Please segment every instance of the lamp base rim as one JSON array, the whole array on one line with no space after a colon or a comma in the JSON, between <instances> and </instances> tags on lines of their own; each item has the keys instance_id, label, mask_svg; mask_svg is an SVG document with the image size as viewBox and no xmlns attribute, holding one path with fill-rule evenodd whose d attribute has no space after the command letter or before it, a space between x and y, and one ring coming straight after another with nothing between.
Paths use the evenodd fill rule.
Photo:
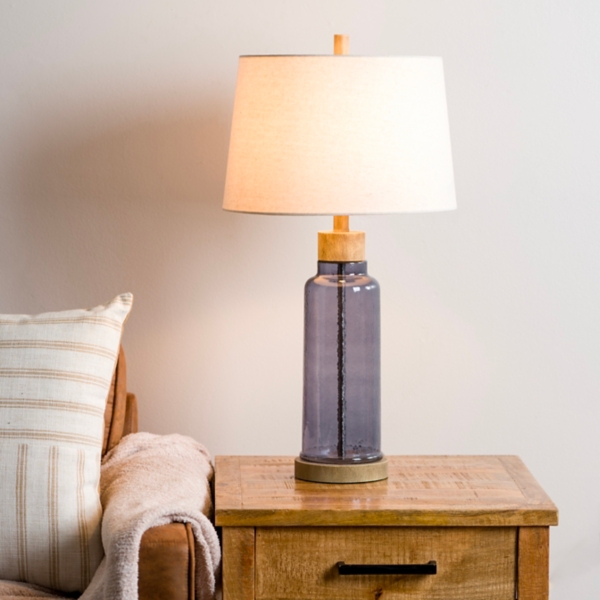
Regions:
<instances>
[{"instance_id":1,"label":"lamp base rim","mask_svg":"<svg viewBox=\"0 0 600 600\"><path fill-rule=\"evenodd\" d=\"M331 464L317 463L306 461L298 457L295 460L295 478L301 480L322 483L348 484L353 483L364 483L388 479L388 459L384 456L381 460L374 462L359 464Z\"/></svg>"}]
</instances>

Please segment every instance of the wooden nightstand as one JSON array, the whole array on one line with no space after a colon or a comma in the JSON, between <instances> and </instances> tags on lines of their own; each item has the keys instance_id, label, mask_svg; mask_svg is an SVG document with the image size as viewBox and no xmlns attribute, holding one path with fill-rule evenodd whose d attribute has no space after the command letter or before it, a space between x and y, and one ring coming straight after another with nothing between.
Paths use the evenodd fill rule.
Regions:
<instances>
[{"instance_id":1,"label":"wooden nightstand","mask_svg":"<svg viewBox=\"0 0 600 600\"><path fill-rule=\"evenodd\" d=\"M558 524L558 510L517 456L401 456L389 457L389 479L373 483L337 485L312 483L294 479L293 457L220 457L216 459L216 524L223 529L223 600L359 599L464 600L515 600L547 600L548 594L549 526ZM339 574L342 561L346 565L376 565L357 570L386 570L382 565L420 574Z\"/></svg>"}]
</instances>

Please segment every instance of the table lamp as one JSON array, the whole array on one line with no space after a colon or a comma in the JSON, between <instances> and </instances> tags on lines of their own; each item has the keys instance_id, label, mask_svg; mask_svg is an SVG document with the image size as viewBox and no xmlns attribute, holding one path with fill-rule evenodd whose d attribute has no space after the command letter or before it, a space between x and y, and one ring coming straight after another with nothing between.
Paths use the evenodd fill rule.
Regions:
<instances>
[{"instance_id":1,"label":"table lamp","mask_svg":"<svg viewBox=\"0 0 600 600\"><path fill-rule=\"evenodd\" d=\"M349 36L334 36L334 56L240 56L233 115L223 208L232 211L284 215L333 215L333 231L318 232L318 272L305 286L304 377L302 451L295 462L295 478L326 483L353 483L386 479L388 463L381 451L380 414L380 299L378 282L367 274L364 232L349 230L349 215L448 210L456 206L442 60L437 57L365 57L348 55Z\"/></svg>"}]
</instances>

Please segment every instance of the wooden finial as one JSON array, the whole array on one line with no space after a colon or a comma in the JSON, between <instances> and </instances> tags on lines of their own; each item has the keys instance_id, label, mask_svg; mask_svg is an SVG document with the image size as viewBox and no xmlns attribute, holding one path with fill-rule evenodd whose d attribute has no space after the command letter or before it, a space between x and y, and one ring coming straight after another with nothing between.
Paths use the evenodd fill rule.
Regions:
<instances>
[{"instance_id":1,"label":"wooden finial","mask_svg":"<svg viewBox=\"0 0 600 600\"><path fill-rule=\"evenodd\" d=\"M345 55L349 54L349 35L334 34L334 55Z\"/></svg>"}]
</instances>

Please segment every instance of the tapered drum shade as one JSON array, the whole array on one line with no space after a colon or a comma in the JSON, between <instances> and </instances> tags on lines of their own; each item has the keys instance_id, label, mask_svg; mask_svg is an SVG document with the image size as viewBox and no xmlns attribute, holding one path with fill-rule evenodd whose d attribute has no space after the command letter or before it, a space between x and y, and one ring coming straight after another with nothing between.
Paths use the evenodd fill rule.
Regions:
<instances>
[{"instance_id":1,"label":"tapered drum shade","mask_svg":"<svg viewBox=\"0 0 600 600\"><path fill-rule=\"evenodd\" d=\"M223 207L227 210L271 214L341 215L431 211L454 209L456 205L442 60L436 57L277 56L240 56Z\"/></svg>"}]
</instances>

